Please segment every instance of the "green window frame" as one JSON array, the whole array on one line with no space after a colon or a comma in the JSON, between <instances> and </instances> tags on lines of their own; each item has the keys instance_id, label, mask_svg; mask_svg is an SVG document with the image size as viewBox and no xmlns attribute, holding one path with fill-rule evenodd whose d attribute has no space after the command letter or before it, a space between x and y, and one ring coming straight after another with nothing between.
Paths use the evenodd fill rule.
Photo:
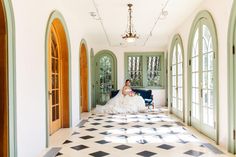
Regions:
<instances>
[{"instance_id":1,"label":"green window frame","mask_svg":"<svg viewBox=\"0 0 236 157\"><path fill-rule=\"evenodd\" d=\"M131 86L137 88L142 88L159 89L163 89L165 84L165 63L164 52L125 52L124 58L125 64L125 78L127 79L131 79ZM133 78L131 77L135 75L135 77ZM136 78L138 78L139 79L134 79ZM132 64L133 66L130 65Z\"/></svg>"}]
</instances>

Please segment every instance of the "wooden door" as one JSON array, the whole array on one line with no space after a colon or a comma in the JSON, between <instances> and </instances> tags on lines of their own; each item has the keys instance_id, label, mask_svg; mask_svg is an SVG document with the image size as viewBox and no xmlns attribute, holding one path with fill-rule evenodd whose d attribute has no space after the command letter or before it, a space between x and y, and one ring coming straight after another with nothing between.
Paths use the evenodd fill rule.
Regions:
<instances>
[{"instance_id":1,"label":"wooden door","mask_svg":"<svg viewBox=\"0 0 236 157\"><path fill-rule=\"evenodd\" d=\"M81 107L80 105L81 112L88 112L88 69L87 56L87 52L86 48L84 44L83 43L81 47L80 58L80 101Z\"/></svg>"},{"instance_id":2,"label":"wooden door","mask_svg":"<svg viewBox=\"0 0 236 157\"><path fill-rule=\"evenodd\" d=\"M9 111L8 104L8 64L7 41L6 22L3 4L2 0L1 0L0 5L0 88L1 86L0 91L0 156L3 157L8 157L9 139L9 128L8 113L9 115L8 109Z\"/></svg>"},{"instance_id":3,"label":"wooden door","mask_svg":"<svg viewBox=\"0 0 236 157\"><path fill-rule=\"evenodd\" d=\"M59 50L60 52L60 46L57 33L53 25L52 26L50 32L49 38L49 42L48 65L48 73L49 79L48 77L49 97L49 108L50 126L50 134L54 133L56 131L61 128L61 111L60 88L60 55Z\"/></svg>"}]
</instances>

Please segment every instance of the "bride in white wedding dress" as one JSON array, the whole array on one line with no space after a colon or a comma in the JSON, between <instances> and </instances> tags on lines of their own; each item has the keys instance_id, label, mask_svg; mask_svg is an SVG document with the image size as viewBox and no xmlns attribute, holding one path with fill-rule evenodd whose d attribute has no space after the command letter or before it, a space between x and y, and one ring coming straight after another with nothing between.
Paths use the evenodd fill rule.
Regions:
<instances>
[{"instance_id":1,"label":"bride in white wedding dress","mask_svg":"<svg viewBox=\"0 0 236 157\"><path fill-rule=\"evenodd\" d=\"M130 80L126 80L125 85L122 90L120 90L118 94L113 98L108 101L104 106L101 105L97 105L93 112L97 114L101 113L102 114L109 113L118 114L131 113L146 112L145 102L143 98L140 96L135 94L130 87Z\"/></svg>"}]
</instances>

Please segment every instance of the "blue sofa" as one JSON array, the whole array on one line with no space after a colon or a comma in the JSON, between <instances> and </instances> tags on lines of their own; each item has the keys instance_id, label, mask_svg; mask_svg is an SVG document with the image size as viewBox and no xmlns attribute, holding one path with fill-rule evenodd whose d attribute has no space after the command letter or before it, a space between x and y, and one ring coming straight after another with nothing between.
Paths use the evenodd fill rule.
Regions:
<instances>
[{"instance_id":1,"label":"blue sofa","mask_svg":"<svg viewBox=\"0 0 236 157\"><path fill-rule=\"evenodd\" d=\"M134 92L143 97L144 101L145 101L145 105L149 108L151 105L154 109L154 104L153 99L152 90L136 89L132 89ZM115 91L111 91L110 99L111 98L112 98L116 96L118 94L119 90L113 90Z\"/></svg>"}]
</instances>

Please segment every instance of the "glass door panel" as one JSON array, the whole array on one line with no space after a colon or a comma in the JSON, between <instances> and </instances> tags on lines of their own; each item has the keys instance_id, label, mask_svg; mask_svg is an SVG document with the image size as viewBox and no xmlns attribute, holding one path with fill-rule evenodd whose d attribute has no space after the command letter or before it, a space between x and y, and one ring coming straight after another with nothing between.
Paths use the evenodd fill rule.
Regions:
<instances>
[{"instance_id":1,"label":"glass door panel","mask_svg":"<svg viewBox=\"0 0 236 157\"><path fill-rule=\"evenodd\" d=\"M49 48L50 52L48 57L49 63L49 87L49 95L50 113L50 134L54 133L56 131L60 128L61 128L61 124L60 107L60 88L59 83L60 79L59 66L59 55L58 42L55 30L52 27L49 40Z\"/></svg>"},{"instance_id":2,"label":"glass door panel","mask_svg":"<svg viewBox=\"0 0 236 157\"><path fill-rule=\"evenodd\" d=\"M110 94L113 89L114 91L115 85L115 75L114 64L114 60L112 56L108 54L105 54L96 59L96 104L103 105L110 99Z\"/></svg>"},{"instance_id":3,"label":"glass door panel","mask_svg":"<svg viewBox=\"0 0 236 157\"><path fill-rule=\"evenodd\" d=\"M205 25L203 23L202 28L202 57L203 55L202 68L202 106L203 110L202 115L202 128L204 128L205 132L210 132L210 133L214 132L215 128L214 119L215 119L214 112L214 101L213 103L214 97L214 77L213 79L214 73L214 54L212 37L209 28Z\"/></svg>"},{"instance_id":4,"label":"glass door panel","mask_svg":"<svg viewBox=\"0 0 236 157\"><path fill-rule=\"evenodd\" d=\"M214 94L214 90L216 90L214 86L214 56L213 41L212 36L208 27L203 23L205 22L200 22L195 32L192 49L192 65L191 69L192 73L191 77L192 79L191 86L192 90L191 107L191 124L197 129L210 137L215 138L215 114L214 116L215 111Z\"/></svg>"},{"instance_id":5,"label":"glass door panel","mask_svg":"<svg viewBox=\"0 0 236 157\"><path fill-rule=\"evenodd\" d=\"M183 74L182 51L179 43L177 41L176 43L173 50L172 63L172 77L171 75L172 83L172 89L171 87L172 95L172 107L171 109L174 114L183 119Z\"/></svg>"},{"instance_id":6,"label":"glass door panel","mask_svg":"<svg viewBox=\"0 0 236 157\"><path fill-rule=\"evenodd\" d=\"M191 121L192 125L199 126L200 122L200 93L200 89L199 76L200 78L199 71L199 62L200 58L199 53L199 29L197 29L195 33L193 41L192 54L191 60L192 67L191 72L192 70L192 86L191 93L192 91L191 109Z\"/></svg>"}]
</instances>

